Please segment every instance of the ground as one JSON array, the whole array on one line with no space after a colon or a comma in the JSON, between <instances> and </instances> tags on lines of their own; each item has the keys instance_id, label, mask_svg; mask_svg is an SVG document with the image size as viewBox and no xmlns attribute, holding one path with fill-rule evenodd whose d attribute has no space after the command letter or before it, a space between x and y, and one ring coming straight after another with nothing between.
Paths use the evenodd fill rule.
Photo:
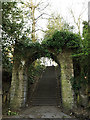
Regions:
<instances>
[{"instance_id":1,"label":"ground","mask_svg":"<svg viewBox=\"0 0 90 120\"><path fill-rule=\"evenodd\" d=\"M34 106L25 110L20 113L20 117L24 118L22 117L29 118L72 118L70 116L65 114L66 113L61 112L60 108L59 108L55 106Z\"/></svg>"},{"instance_id":2,"label":"ground","mask_svg":"<svg viewBox=\"0 0 90 120\"><path fill-rule=\"evenodd\" d=\"M12 116L8 116L8 118L75 118L62 112L59 107L55 106L32 106L30 109L30 107L23 109L21 110L23 111L20 111L19 115ZM76 118L75 120L77 120ZM4 117L5 119L5 116Z\"/></svg>"}]
</instances>

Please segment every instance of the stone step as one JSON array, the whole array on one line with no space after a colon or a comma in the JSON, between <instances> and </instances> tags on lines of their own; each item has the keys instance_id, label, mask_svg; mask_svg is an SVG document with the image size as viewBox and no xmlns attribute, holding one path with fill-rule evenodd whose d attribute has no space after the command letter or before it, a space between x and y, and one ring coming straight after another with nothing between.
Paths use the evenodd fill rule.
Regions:
<instances>
[{"instance_id":1,"label":"stone step","mask_svg":"<svg viewBox=\"0 0 90 120\"><path fill-rule=\"evenodd\" d=\"M39 97L35 98L37 97L31 99L34 99L32 100L37 99L49 99L53 100L54 99L58 99L56 97L54 98L45 98Z\"/></svg>"},{"instance_id":2,"label":"stone step","mask_svg":"<svg viewBox=\"0 0 90 120\"><path fill-rule=\"evenodd\" d=\"M57 101L34 101L33 100L32 105L57 105Z\"/></svg>"},{"instance_id":3,"label":"stone step","mask_svg":"<svg viewBox=\"0 0 90 120\"><path fill-rule=\"evenodd\" d=\"M33 99L30 101L42 101L40 102L45 101L57 101L57 99Z\"/></svg>"},{"instance_id":4,"label":"stone step","mask_svg":"<svg viewBox=\"0 0 90 120\"><path fill-rule=\"evenodd\" d=\"M40 99L34 99L30 101L41 101L39 102L47 101L45 102L50 101L54 101L54 102L58 100L54 99L55 100L50 99L52 100L48 99L42 99L44 100Z\"/></svg>"},{"instance_id":5,"label":"stone step","mask_svg":"<svg viewBox=\"0 0 90 120\"><path fill-rule=\"evenodd\" d=\"M33 106L57 106L59 104L54 103L56 104L52 104L48 103L50 104L44 104L46 103L42 104L44 103L40 104L36 103L38 104L35 103L35 104L32 103Z\"/></svg>"},{"instance_id":6,"label":"stone step","mask_svg":"<svg viewBox=\"0 0 90 120\"><path fill-rule=\"evenodd\" d=\"M51 99L56 98L58 97L56 96L49 96L51 97L45 96L34 96L31 98L44 98L42 99L47 98L51 98L49 99L53 98Z\"/></svg>"},{"instance_id":7,"label":"stone step","mask_svg":"<svg viewBox=\"0 0 90 120\"><path fill-rule=\"evenodd\" d=\"M49 68L48 66L43 74L42 79L41 78L38 84L38 86L33 95L31 100L30 101L32 105L53 105L51 106L56 105L57 105L57 100L58 102L57 98L58 100L57 95L58 97L57 88L57 83L55 73L55 67L53 66L54 67L49 66Z\"/></svg>"}]
</instances>

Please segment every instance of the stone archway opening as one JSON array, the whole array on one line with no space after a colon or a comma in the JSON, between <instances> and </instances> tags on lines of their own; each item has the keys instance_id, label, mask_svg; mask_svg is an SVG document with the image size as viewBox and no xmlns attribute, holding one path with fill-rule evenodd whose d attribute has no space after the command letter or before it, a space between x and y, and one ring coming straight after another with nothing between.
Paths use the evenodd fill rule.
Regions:
<instances>
[{"instance_id":1,"label":"stone archway opening","mask_svg":"<svg viewBox=\"0 0 90 120\"><path fill-rule=\"evenodd\" d=\"M44 68L42 70L40 74L39 72L39 77L35 77L36 75L34 76L35 78L33 83L31 82L32 78L31 81L29 78L28 82L28 86L27 97L26 106L33 105L59 105L60 101L59 103L58 98L61 102L60 97L60 82L56 73L58 69L57 69L58 67L60 71L60 67L61 66L57 63L56 63L54 59L46 57L42 57L36 60L31 64L35 65L33 66L37 68L39 62L40 68L40 66ZM60 75L60 72L59 70L58 72ZM35 68L34 71L35 73ZM31 70L32 72L32 69Z\"/></svg>"},{"instance_id":2,"label":"stone archway opening","mask_svg":"<svg viewBox=\"0 0 90 120\"><path fill-rule=\"evenodd\" d=\"M46 57L42 57L41 59L40 57L41 64L45 66L57 66L58 64L51 58Z\"/></svg>"}]
</instances>

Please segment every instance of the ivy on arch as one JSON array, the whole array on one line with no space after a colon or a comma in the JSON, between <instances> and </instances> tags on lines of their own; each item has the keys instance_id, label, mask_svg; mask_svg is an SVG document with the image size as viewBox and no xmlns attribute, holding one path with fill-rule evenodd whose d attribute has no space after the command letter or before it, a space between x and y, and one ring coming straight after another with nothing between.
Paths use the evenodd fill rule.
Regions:
<instances>
[{"instance_id":1,"label":"ivy on arch","mask_svg":"<svg viewBox=\"0 0 90 120\"><path fill-rule=\"evenodd\" d=\"M62 51L62 49L67 48L68 49L72 49L72 50L80 47L80 44L81 38L79 34L76 34L69 31L62 31L64 30L60 31L56 30L52 36L52 37L45 38L43 42L42 43L43 46L46 46L46 48L50 48L55 50L56 53L58 53Z\"/></svg>"},{"instance_id":2,"label":"ivy on arch","mask_svg":"<svg viewBox=\"0 0 90 120\"><path fill-rule=\"evenodd\" d=\"M48 57L54 59L58 64L59 62L57 60L56 56L61 52L62 52L63 49L69 49L74 50L78 48L80 48L80 44L81 38L79 34L71 33L73 32L63 30L61 31L56 30L52 36L52 37L45 38L42 42L42 43L37 42L28 44L26 44L24 40L24 42L18 42L17 40L17 46L16 48L19 54L17 55L23 59L28 59L32 62L37 59L44 56L44 57Z\"/></svg>"}]
</instances>

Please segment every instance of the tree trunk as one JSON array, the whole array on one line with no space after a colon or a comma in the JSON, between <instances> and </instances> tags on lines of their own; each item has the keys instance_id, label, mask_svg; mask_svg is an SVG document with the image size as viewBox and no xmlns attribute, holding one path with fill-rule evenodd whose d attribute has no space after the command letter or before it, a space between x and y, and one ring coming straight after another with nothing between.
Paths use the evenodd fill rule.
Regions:
<instances>
[{"instance_id":1,"label":"tree trunk","mask_svg":"<svg viewBox=\"0 0 90 120\"><path fill-rule=\"evenodd\" d=\"M35 42L36 41L35 34L35 7L32 2L31 7L31 13L32 25L32 33L31 34L32 42Z\"/></svg>"}]
</instances>

